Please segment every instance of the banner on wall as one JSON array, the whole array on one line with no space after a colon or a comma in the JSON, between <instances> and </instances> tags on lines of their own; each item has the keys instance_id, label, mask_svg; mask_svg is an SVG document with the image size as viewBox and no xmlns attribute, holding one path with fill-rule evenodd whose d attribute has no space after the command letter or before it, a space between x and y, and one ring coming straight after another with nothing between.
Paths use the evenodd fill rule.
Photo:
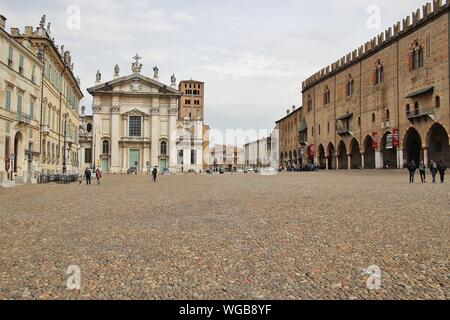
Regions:
<instances>
[{"instance_id":1,"label":"banner on wall","mask_svg":"<svg viewBox=\"0 0 450 320\"><path fill-rule=\"evenodd\" d=\"M313 158L315 154L315 145L313 144L311 145L310 146L310 157Z\"/></svg>"},{"instance_id":2,"label":"banner on wall","mask_svg":"<svg viewBox=\"0 0 450 320\"><path fill-rule=\"evenodd\" d=\"M393 146L394 148L398 148L399 146L399 130L397 129L393 129Z\"/></svg>"},{"instance_id":3,"label":"banner on wall","mask_svg":"<svg viewBox=\"0 0 450 320\"><path fill-rule=\"evenodd\" d=\"M378 134L377 132L373 132L372 138L373 142L373 149L378 149L379 145Z\"/></svg>"}]
</instances>

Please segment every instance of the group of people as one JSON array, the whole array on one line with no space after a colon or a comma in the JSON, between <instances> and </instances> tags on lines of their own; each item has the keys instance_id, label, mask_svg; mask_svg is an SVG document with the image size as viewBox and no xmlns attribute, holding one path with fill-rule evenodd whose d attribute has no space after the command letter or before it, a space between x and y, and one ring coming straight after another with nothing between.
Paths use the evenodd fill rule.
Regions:
<instances>
[{"instance_id":1,"label":"group of people","mask_svg":"<svg viewBox=\"0 0 450 320\"><path fill-rule=\"evenodd\" d=\"M87 185L90 185L94 175L97 182L97 185L101 185L102 173L99 168L95 169L95 174L93 174L92 169L86 168L84 173L84 177ZM158 173L158 170L156 166L155 166L152 171L152 178L153 182L156 182ZM79 179L79 183L82 184L83 175L80 172Z\"/></svg>"},{"instance_id":2,"label":"group of people","mask_svg":"<svg viewBox=\"0 0 450 320\"><path fill-rule=\"evenodd\" d=\"M88 168L87 167L84 173L84 177L87 185L91 185L91 182L93 178L93 172ZM102 174L99 168L98 167L95 171L95 178L97 181L97 185L100 185L102 176ZM82 176L80 173L79 183L82 184Z\"/></svg>"},{"instance_id":3,"label":"group of people","mask_svg":"<svg viewBox=\"0 0 450 320\"><path fill-rule=\"evenodd\" d=\"M426 183L426 166L424 161L420 161L418 165L416 163L413 159L408 165L409 176L410 178L409 182L414 183L416 171L419 170L420 175L422 183ZM432 160L430 164L430 170L432 177L433 183L436 183L436 177L439 172L439 174L441 183L444 183L446 170L447 170L445 163L443 160L436 162Z\"/></svg>"}]
</instances>

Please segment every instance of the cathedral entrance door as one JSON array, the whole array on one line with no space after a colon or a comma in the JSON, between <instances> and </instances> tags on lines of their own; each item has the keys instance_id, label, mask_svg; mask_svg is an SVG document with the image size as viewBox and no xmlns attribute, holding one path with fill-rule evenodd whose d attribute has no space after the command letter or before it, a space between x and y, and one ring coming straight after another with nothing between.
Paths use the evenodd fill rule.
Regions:
<instances>
[{"instance_id":1,"label":"cathedral entrance door","mask_svg":"<svg viewBox=\"0 0 450 320\"><path fill-rule=\"evenodd\" d=\"M167 167L167 160L160 160L160 170L162 170L167 169L168 165Z\"/></svg>"},{"instance_id":2,"label":"cathedral entrance door","mask_svg":"<svg viewBox=\"0 0 450 320\"><path fill-rule=\"evenodd\" d=\"M140 172L140 150L138 149L130 149L129 152L129 167L132 168L137 168L137 171Z\"/></svg>"}]
</instances>

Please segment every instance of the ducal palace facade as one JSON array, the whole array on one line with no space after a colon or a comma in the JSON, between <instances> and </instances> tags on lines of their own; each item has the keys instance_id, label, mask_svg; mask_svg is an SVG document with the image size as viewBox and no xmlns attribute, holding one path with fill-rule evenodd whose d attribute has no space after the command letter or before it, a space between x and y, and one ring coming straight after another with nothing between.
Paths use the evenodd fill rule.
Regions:
<instances>
[{"instance_id":1,"label":"ducal palace facade","mask_svg":"<svg viewBox=\"0 0 450 320\"><path fill-rule=\"evenodd\" d=\"M160 171L169 170L173 173L194 170L198 172L203 170L204 124L204 83L196 81L181 81L177 87L175 75L172 76L170 85L163 84L160 80L158 67L154 67L152 77L142 75L143 64L139 63L140 57L136 55L131 66L131 74L124 76L120 76L120 69L117 64L114 70L114 78L106 82L102 82L101 73L97 72L95 86L88 88L88 92L93 96L93 116L81 115L82 127L80 135L82 160L81 167L99 167L103 172L126 173L131 167L138 172L150 172L155 165Z\"/></svg>"},{"instance_id":2,"label":"ducal palace facade","mask_svg":"<svg viewBox=\"0 0 450 320\"><path fill-rule=\"evenodd\" d=\"M292 112L278 123L281 143L280 160L281 168L314 162L325 169L390 168L402 168L411 160L424 161L428 166L431 160L450 162L449 130L450 126L450 63L450 1L435 0L401 21L364 45L304 81L302 85L302 111ZM298 143L293 144L294 137Z\"/></svg>"}]
</instances>

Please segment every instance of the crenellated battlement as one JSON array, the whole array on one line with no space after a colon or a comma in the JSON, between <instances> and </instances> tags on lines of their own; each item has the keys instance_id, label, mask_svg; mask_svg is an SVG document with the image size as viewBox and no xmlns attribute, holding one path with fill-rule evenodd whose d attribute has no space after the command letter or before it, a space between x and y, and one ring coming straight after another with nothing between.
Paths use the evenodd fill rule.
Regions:
<instances>
[{"instance_id":1,"label":"crenellated battlement","mask_svg":"<svg viewBox=\"0 0 450 320\"><path fill-rule=\"evenodd\" d=\"M427 22L434 17L450 9L450 0L437 0L433 0L433 3L427 3L421 7L423 9L418 9L409 16L396 23L375 37L368 41L357 49L349 53L330 65L322 69L304 81L302 83L302 91L304 91L326 78L332 74L336 73L354 63L360 61L389 44L396 41L405 34L415 30L424 23Z\"/></svg>"}]
</instances>

